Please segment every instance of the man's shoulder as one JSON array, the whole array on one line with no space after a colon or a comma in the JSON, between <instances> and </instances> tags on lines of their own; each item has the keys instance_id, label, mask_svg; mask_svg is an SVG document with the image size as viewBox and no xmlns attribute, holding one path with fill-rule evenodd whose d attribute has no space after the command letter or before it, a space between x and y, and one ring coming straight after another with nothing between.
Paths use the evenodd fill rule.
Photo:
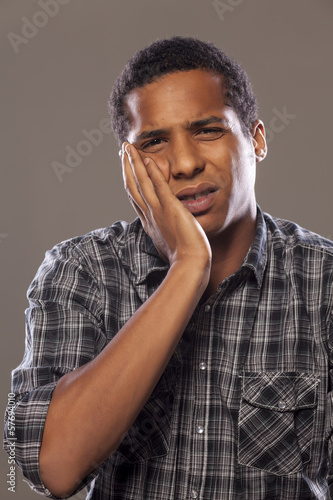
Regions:
<instances>
[{"instance_id":1,"label":"man's shoulder","mask_svg":"<svg viewBox=\"0 0 333 500\"><path fill-rule=\"evenodd\" d=\"M64 267L67 273L72 269L80 267L90 271L94 274L103 268L111 268L118 265L133 267L133 263L138 262L146 258L145 255L149 246L149 239L143 229L139 219L136 219L130 223L123 221L117 221L110 226L93 230L83 235L73 237L59 242L46 252L45 258L38 272L47 272L52 269L58 268L59 270Z\"/></svg>"},{"instance_id":2,"label":"man's shoulder","mask_svg":"<svg viewBox=\"0 0 333 500\"><path fill-rule=\"evenodd\" d=\"M292 221L272 216L264 212L264 218L266 223L267 229L271 236L273 245L275 243L279 244L279 242L288 249L293 250L304 248L314 252L321 252L333 257L333 241L312 231L307 229Z\"/></svg>"},{"instance_id":3,"label":"man's shoulder","mask_svg":"<svg viewBox=\"0 0 333 500\"><path fill-rule=\"evenodd\" d=\"M121 268L131 269L134 273L137 266L149 259L144 255L147 244L147 237L138 218L132 222L118 221L110 226L93 230L83 235L73 237L60 242L47 251L44 259L38 269L30 288L34 289L36 285L51 288L58 283L63 283L67 280L76 280L80 276L93 281L103 281L105 276L111 273L118 273Z\"/></svg>"},{"instance_id":4,"label":"man's shoulder","mask_svg":"<svg viewBox=\"0 0 333 500\"><path fill-rule=\"evenodd\" d=\"M93 230L85 234L69 238L58 243L53 247L52 251L68 252L67 251L80 254L85 253L89 254L96 248L107 251L116 251L116 253L129 246L136 246L140 247L140 241L146 237L139 219L136 219L129 223L122 220L114 222L112 225L105 227Z\"/></svg>"}]
</instances>

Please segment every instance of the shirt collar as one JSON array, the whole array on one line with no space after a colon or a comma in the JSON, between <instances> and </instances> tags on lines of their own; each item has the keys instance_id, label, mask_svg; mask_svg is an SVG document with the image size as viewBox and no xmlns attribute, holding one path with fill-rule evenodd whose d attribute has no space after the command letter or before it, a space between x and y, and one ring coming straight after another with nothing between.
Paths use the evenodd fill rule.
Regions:
<instances>
[{"instance_id":1,"label":"shirt collar","mask_svg":"<svg viewBox=\"0 0 333 500\"><path fill-rule=\"evenodd\" d=\"M138 218L128 225L125 237L127 244L125 244L124 257L131 270L136 284L140 284L146 280L149 274L158 271L165 271L170 267L159 255L151 239L144 231L139 218ZM257 216L255 237L239 271L248 269L253 272L260 288L262 283L267 260L267 233L266 224L261 209L257 205Z\"/></svg>"},{"instance_id":2,"label":"shirt collar","mask_svg":"<svg viewBox=\"0 0 333 500\"><path fill-rule=\"evenodd\" d=\"M150 237L146 233L142 227L140 219L136 218L133 222L128 225L125 231L124 237L125 243L122 256L130 270L134 281L136 285L143 283L151 273L158 271L166 271L169 267L168 263L162 260L157 251Z\"/></svg>"},{"instance_id":3,"label":"shirt collar","mask_svg":"<svg viewBox=\"0 0 333 500\"><path fill-rule=\"evenodd\" d=\"M264 272L266 267L267 259L267 229L263 214L259 206L257 206L257 210L256 229L255 236L251 246L242 264L241 268L247 268L253 271L259 288L261 287L263 280Z\"/></svg>"}]
</instances>

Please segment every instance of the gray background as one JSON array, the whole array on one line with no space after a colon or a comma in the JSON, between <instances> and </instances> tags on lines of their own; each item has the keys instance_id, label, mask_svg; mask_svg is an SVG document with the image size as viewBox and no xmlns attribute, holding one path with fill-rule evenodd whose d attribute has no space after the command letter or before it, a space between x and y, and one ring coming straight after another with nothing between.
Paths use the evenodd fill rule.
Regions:
<instances>
[{"instance_id":1,"label":"gray background","mask_svg":"<svg viewBox=\"0 0 333 500\"><path fill-rule=\"evenodd\" d=\"M332 38L333 0L225 0L219 16L211 0L68 0L53 17L44 14L37 0L0 0L1 52L2 141L0 234L2 331L1 360L1 411L5 406L10 386L10 372L21 360L24 348L24 310L27 305L25 292L47 250L59 241L107 225L118 219L133 220L134 214L123 191L117 145L112 134L103 134L101 144L93 147L77 166L58 178L52 166L53 162L65 163L66 147L77 148L84 137L82 131L95 129L106 115L106 103L111 86L127 59L138 49L159 38L177 34L195 36L215 43L242 64L248 72L259 100L261 117L271 130L268 158L258 166L257 197L263 209L273 215L290 219L333 239L331 190L333 183L333 172L331 167L332 125ZM1 452L0 498L26 500L38 498L25 484L17 467L16 493L8 492L6 482L9 469L6 454ZM11 43L8 33L22 36L26 20L41 25L24 40ZM285 108L292 117L284 124L273 118Z\"/></svg>"}]
</instances>

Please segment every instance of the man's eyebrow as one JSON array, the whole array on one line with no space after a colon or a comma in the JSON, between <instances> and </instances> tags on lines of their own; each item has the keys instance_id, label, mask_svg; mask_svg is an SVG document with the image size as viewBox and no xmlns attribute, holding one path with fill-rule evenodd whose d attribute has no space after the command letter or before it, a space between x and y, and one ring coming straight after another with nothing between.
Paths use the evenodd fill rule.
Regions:
<instances>
[{"instance_id":1,"label":"man's eyebrow","mask_svg":"<svg viewBox=\"0 0 333 500\"><path fill-rule=\"evenodd\" d=\"M134 138L133 143L138 142L145 139L155 138L156 137L167 133L168 132L167 129L153 129L155 130L148 131L144 131L142 132Z\"/></svg>"},{"instance_id":2,"label":"man's eyebrow","mask_svg":"<svg viewBox=\"0 0 333 500\"><path fill-rule=\"evenodd\" d=\"M218 123L228 127L229 123L224 118L215 116L211 116L206 118L187 123L186 128L192 128L209 125L214 123Z\"/></svg>"},{"instance_id":3,"label":"man's eyebrow","mask_svg":"<svg viewBox=\"0 0 333 500\"><path fill-rule=\"evenodd\" d=\"M205 126L215 123L221 124L225 126L229 126L228 121L223 118L215 116L211 116L206 118L186 123L186 129L189 129L198 127ZM155 138L161 135L167 134L170 131L167 129L156 129L148 131L144 131L139 134L134 138L133 143L148 139Z\"/></svg>"}]
</instances>

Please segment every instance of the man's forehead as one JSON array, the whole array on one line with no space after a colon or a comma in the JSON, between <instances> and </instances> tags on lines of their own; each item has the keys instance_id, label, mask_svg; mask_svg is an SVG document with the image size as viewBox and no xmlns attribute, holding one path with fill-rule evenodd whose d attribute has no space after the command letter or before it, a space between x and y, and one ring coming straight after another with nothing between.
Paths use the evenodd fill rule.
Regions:
<instances>
[{"instance_id":1,"label":"man's forehead","mask_svg":"<svg viewBox=\"0 0 333 500\"><path fill-rule=\"evenodd\" d=\"M185 127L190 127L192 122L205 120L213 115L216 119L228 121L227 110L231 109L225 101L223 94L221 77L212 73L200 70L192 70L188 72L173 73L137 89L128 94L126 102L126 109L131 128L137 131L142 127L150 129L164 128L172 124L179 124Z\"/></svg>"},{"instance_id":2,"label":"man's forehead","mask_svg":"<svg viewBox=\"0 0 333 500\"><path fill-rule=\"evenodd\" d=\"M177 71L156 77L153 80L142 86L134 88L125 96L125 103L133 103L137 102L137 99L143 99L149 96L162 86L164 91L171 90L172 92L172 88L176 83L185 90L187 89L189 80L197 79L199 78L203 83L206 79L207 84L213 82L217 84L222 91L223 85L223 75L202 69L192 69L185 71Z\"/></svg>"}]
</instances>

